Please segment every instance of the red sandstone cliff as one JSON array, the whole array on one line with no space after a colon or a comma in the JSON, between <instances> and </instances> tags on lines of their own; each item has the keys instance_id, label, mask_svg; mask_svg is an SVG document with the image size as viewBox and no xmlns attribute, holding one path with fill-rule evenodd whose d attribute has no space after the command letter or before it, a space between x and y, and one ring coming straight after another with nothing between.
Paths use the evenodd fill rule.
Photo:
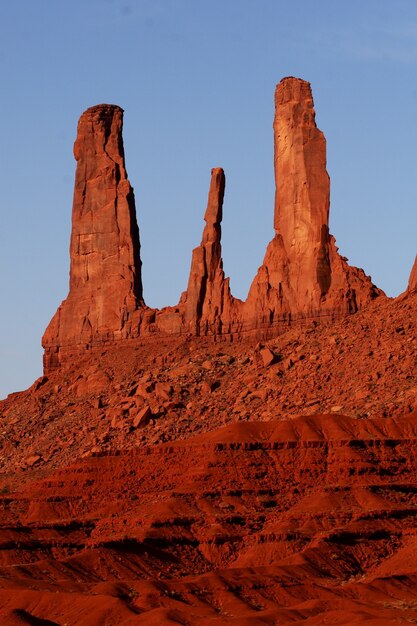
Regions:
<instances>
[{"instance_id":1,"label":"red sandstone cliff","mask_svg":"<svg viewBox=\"0 0 417 626\"><path fill-rule=\"evenodd\" d=\"M59 364L63 347L85 346L105 340L121 339L131 334L132 316L142 304L142 287L139 234L136 218L133 190L127 177L122 136L123 110L117 106L103 104L91 108L84 112L79 121L77 137L74 146L74 155L77 162L72 217L72 230L70 248L70 288L68 296L58 309L45 332L42 342L45 349L45 369Z\"/></svg>"},{"instance_id":2,"label":"red sandstone cliff","mask_svg":"<svg viewBox=\"0 0 417 626\"><path fill-rule=\"evenodd\" d=\"M89 110L81 117L75 151L78 162L72 230L70 292L45 333L46 367L63 366L38 379L29 390L11 395L0 403L0 622L9 626L27 624L64 624L78 626L107 623L148 625L189 624L363 624L383 626L416 621L417 473L417 388L414 381L417 352L417 259L411 274L407 293L396 299L381 298L348 319L334 319L357 310L381 293L360 270L348 266L328 232L328 182L323 135L315 126L310 86L299 79L286 79L277 87L275 131L277 189L274 236L245 304L233 298L221 263L221 223L225 178L221 168L213 169L201 244L193 252L188 288L178 306L155 311L143 305L138 238L132 190L125 174L121 136L121 109L104 105ZM252 335L220 346L205 337L166 337L164 333L220 334L245 330L268 332L303 317L316 321L325 315L336 323L289 331L261 346ZM75 348L82 352L73 360L67 358Z\"/></svg>"}]
</instances>

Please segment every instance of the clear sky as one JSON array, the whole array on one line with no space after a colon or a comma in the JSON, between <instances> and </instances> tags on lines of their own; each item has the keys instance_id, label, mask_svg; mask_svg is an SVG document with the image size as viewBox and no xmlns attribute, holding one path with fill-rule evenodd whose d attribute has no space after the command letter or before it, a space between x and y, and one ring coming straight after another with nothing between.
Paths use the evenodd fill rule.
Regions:
<instances>
[{"instance_id":1,"label":"clear sky","mask_svg":"<svg viewBox=\"0 0 417 626\"><path fill-rule=\"evenodd\" d=\"M78 117L87 107L104 102L119 104L125 109L124 139L128 174L135 191L141 237L145 299L150 306L175 305L186 286L192 248L200 242L211 167L222 166L226 173L223 236L224 266L235 296L244 298L273 233L273 96L276 83L283 77L292 74L312 82L318 124L327 138L329 171L331 178L331 228L342 254L361 267L392 297L404 290L417 248L417 156L417 0L139 0L17 0L0 2L1 133L0 140L1 215L0 242L1 312L0 339L0 397L30 385L41 373L41 335L68 288L70 222L75 164L72 153Z\"/></svg>"}]
</instances>

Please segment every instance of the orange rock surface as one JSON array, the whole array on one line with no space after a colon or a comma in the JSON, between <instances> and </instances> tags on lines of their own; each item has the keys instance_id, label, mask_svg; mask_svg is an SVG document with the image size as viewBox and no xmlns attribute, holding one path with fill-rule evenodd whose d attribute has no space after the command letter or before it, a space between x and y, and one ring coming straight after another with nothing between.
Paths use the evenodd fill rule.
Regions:
<instances>
[{"instance_id":1,"label":"orange rock surface","mask_svg":"<svg viewBox=\"0 0 417 626\"><path fill-rule=\"evenodd\" d=\"M185 306L184 318L185 326L185 331L197 335L222 334L224 317L230 319L234 300L230 294L229 281L224 275L221 248L221 230L222 212L225 184L225 176L222 168L216 168L212 170L212 174L207 207L204 218L206 223L203 233L201 244L193 250L188 287L183 299Z\"/></svg>"},{"instance_id":2,"label":"orange rock surface","mask_svg":"<svg viewBox=\"0 0 417 626\"><path fill-rule=\"evenodd\" d=\"M408 284L408 291L412 291L417 289L417 255L411 271Z\"/></svg>"},{"instance_id":3,"label":"orange rock surface","mask_svg":"<svg viewBox=\"0 0 417 626\"><path fill-rule=\"evenodd\" d=\"M407 418L363 421L341 416L322 415L271 422L238 423L189 440L146 448L129 454L93 457L47 474L1 496L0 620L4 624L96 625L101 624L230 624L255 625L336 623L341 625L415 623L417 595L414 552L417 544L415 516L417 510L415 464L417 449L416 414Z\"/></svg>"},{"instance_id":4,"label":"orange rock surface","mask_svg":"<svg viewBox=\"0 0 417 626\"><path fill-rule=\"evenodd\" d=\"M417 292L411 292L395 300L379 298L358 313L327 325L294 328L260 345L250 336L235 343L218 342L215 337L147 336L95 347L37 380L31 388L0 402L0 624L52 623L61 626L116 624L320 624L331 623L385 625L415 621L417 608L415 552L417 533L417 389L414 378L417 355Z\"/></svg>"},{"instance_id":5,"label":"orange rock surface","mask_svg":"<svg viewBox=\"0 0 417 626\"><path fill-rule=\"evenodd\" d=\"M260 327L270 334L291 323L305 319L321 321L332 320L357 311L382 293L360 269L349 266L346 259L340 256L333 237L329 233L330 180L326 168L326 143L323 133L316 127L314 107L310 84L297 78L289 77L282 80L277 86L275 94L274 143L275 153L274 159L276 187L274 221L275 236L268 246L264 261L250 289L244 312L245 327Z\"/></svg>"},{"instance_id":6,"label":"orange rock surface","mask_svg":"<svg viewBox=\"0 0 417 626\"><path fill-rule=\"evenodd\" d=\"M414 265L407 291L396 299L385 298L362 271L348 266L328 232L329 189L324 136L315 124L310 84L288 77L277 86L274 129L276 186L275 233L245 303L232 297L222 264L221 225L225 179L222 168L213 168L201 244L193 250L188 286L177 306L154 311L143 304L139 242L132 192L125 170L122 140L122 109L107 104L91 108L81 116L74 153L78 161L72 225L70 291L44 334L45 374L28 389L0 401L0 624L53 626L204 625L274 626L278 624L383 626L417 622L417 384L417 291Z\"/></svg>"}]
</instances>

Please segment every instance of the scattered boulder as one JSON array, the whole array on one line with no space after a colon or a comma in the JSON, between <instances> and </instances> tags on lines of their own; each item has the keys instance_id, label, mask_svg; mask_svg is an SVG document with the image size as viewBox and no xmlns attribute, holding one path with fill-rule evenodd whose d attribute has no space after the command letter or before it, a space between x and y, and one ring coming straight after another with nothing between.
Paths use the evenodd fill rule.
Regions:
<instances>
[{"instance_id":1,"label":"scattered boulder","mask_svg":"<svg viewBox=\"0 0 417 626\"><path fill-rule=\"evenodd\" d=\"M25 461L26 466L31 467L40 462L42 458L41 455L36 454L26 458Z\"/></svg>"},{"instance_id":2,"label":"scattered boulder","mask_svg":"<svg viewBox=\"0 0 417 626\"><path fill-rule=\"evenodd\" d=\"M155 386L155 393L157 397L163 400L169 400L172 395L173 391L173 386L169 383L162 382L158 382Z\"/></svg>"},{"instance_id":3,"label":"scattered boulder","mask_svg":"<svg viewBox=\"0 0 417 626\"><path fill-rule=\"evenodd\" d=\"M274 352L269 348L265 348L260 349L260 353L264 367L268 367L278 362L280 358L279 355Z\"/></svg>"},{"instance_id":4,"label":"scattered boulder","mask_svg":"<svg viewBox=\"0 0 417 626\"><path fill-rule=\"evenodd\" d=\"M134 418L132 424L134 428L138 428L146 426L149 422L152 416L152 412L149 406L147 405L140 410Z\"/></svg>"}]
</instances>

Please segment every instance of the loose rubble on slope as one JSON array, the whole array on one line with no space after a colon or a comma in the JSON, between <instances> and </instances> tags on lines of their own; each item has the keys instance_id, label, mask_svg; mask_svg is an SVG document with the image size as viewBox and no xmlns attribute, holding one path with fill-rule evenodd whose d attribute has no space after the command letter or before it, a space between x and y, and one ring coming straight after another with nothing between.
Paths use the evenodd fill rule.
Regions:
<instances>
[{"instance_id":1,"label":"loose rubble on slope","mask_svg":"<svg viewBox=\"0 0 417 626\"><path fill-rule=\"evenodd\" d=\"M293 416L320 413L346 414L357 418L398 416L417 409L417 384L415 374L417 358L417 293L413 292L400 299L376 302L364 311L343 319L330 326L312 326L304 329L297 328L266 342L259 343L252 339L231 343L210 338L187 338L161 337L140 338L91 350L75 364L68 364L40 379L27 391L12 395L0 405L2 421L1 462L4 472L26 467L28 458L39 467L44 464L61 465L81 455L136 447L185 437L236 421L282 419Z\"/></svg>"}]
</instances>

